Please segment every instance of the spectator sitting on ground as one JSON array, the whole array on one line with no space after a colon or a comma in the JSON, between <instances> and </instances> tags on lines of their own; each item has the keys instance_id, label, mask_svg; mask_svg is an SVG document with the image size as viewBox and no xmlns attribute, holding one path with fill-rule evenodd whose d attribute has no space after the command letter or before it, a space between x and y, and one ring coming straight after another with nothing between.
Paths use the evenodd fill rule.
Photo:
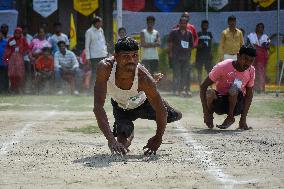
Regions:
<instances>
[{"instance_id":1,"label":"spectator sitting on ground","mask_svg":"<svg viewBox=\"0 0 284 189\"><path fill-rule=\"evenodd\" d=\"M36 80L39 87L41 86L42 87L46 88L46 86L47 84L49 89L50 87L50 83L53 78L54 74L54 60L52 56L51 57L50 47L44 47L43 49L42 47L42 52L40 56L37 59L35 63L36 76Z\"/></svg>"},{"instance_id":2,"label":"spectator sitting on ground","mask_svg":"<svg viewBox=\"0 0 284 189\"><path fill-rule=\"evenodd\" d=\"M80 74L79 65L75 54L71 51L66 49L66 44L63 40L58 42L59 51L56 52L54 56L55 77L56 85L57 83L57 88L59 88L58 95L62 95L63 94L62 87L62 79L67 80L70 84L71 89L74 95L79 95L79 93L77 89L76 89L79 85Z\"/></svg>"}]
</instances>

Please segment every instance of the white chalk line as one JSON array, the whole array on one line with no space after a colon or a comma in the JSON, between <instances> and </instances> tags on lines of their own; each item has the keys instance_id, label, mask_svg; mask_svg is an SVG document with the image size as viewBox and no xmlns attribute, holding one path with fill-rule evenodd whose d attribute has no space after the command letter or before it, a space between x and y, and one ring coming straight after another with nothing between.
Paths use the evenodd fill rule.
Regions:
<instances>
[{"instance_id":1,"label":"white chalk line","mask_svg":"<svg viewBox=\"0 0 284 189\"><path fill-rule=\"evenodd\" d=\"M237 180L232 176L223 172L223 170L212 160L211 155L214 151L210 150L201 144L194 140L192 135L186 128L182 127L180 121L176 121L178 122L175 122L176 130L180 132L179 135L183 137L184 138L187 145L191 145L193 148L193 152L192 152L195 156L202 164L206 169L206 172L211 176L224 185L224 188L229 189L234 188L235 185L245 184L250 183L254 183L258 182L258 179L244 180Z\"/></svg>"},{"instance_id":2,"label":"white chalk line","mask_svg":"<svg viewBox=\"0 0 284 189\"><path fill-rule=\"evenodd\" d=\"M12 146L20 142L20 141L24 135L30 128L36 124L35 122L31 122L33 123L29 123L25 124L23 128L19 130L18 130L14 133L14 137L11 140L4 143L2 145L0 149L0 157L6 155L12 148ZM55 114L55 111L50 111L52 112L46 112L48 113L44 114L44 118L40 120L42 121L46 120L48 119Z\"/></svg>"}]
</instances>

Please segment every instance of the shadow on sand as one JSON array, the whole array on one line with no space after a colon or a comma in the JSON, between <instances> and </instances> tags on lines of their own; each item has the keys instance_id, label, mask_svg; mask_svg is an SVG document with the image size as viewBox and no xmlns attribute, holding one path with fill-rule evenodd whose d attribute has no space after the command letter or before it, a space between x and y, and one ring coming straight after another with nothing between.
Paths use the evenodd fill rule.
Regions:
<instances>
[{"instance_id":1,"label":"shadow on sand","mask_svg":"<svg viewBox=\"0 0 284 189\"><path fill-rule=\"evenodd\" d=\"M244 130L233 129L227 130L229 129L224 130L226 129L217 129L219 128L210 129L204 128L206 129L194 130L192 131L193 133L198 134L216 134L231 135L238 135L242 133L243 131Z\"/></svg>"},{"instance_id":2,"label":"shadow on sand","mask_svg":"<svg viewBox=\"0 0 284 189\"><path fill-rule=\"evenodd\" d=\"M100 168L112 166L112 163L119 163L126 164L132 162L146 162L155 161L159 159L159 155L153 155L149 156L141 155L127 155L123 156L117 155L103 154L100 154L89 157L87 157L79 159L73 161L73 163L82 163L84 166L89 167L93 167Z\"/></svg>"}]
</instances>

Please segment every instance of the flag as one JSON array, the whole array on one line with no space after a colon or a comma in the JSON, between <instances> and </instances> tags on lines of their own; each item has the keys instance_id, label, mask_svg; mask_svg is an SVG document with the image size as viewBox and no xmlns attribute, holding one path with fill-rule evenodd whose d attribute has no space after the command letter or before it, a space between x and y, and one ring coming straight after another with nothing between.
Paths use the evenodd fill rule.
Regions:
<instances>
[{"instance_id":1,"label":"flag","mask_svg":"<svg viewBox=\"0 0 284 189\"><path fill-rule=\"evenodd\" d=\"M253 0L254 3L259 3L260 6L265 8L268 7L276 1L274 0Z\"/></svg>"},{"instance_id":2,"label":"flag","mask_svg":"<svg viewBox=\"0 0 284 189\"><path fill-rule=\"evenodd\" d=\"M85 16L88 16L96 10L99 6L99 0L73 0L74 9Z\"/></svg>"},{"instance_id":3,"label":"flag","mask_svg":"<svg viewBox=\"0 0 284 189\"><path fill-rule=\"evenodd\" d=\"M74 19L73 15L71 12L70 27L70 48L71 50L75 48L77 44L77 40L76 31Z\"/></svg>"}]
</instances>

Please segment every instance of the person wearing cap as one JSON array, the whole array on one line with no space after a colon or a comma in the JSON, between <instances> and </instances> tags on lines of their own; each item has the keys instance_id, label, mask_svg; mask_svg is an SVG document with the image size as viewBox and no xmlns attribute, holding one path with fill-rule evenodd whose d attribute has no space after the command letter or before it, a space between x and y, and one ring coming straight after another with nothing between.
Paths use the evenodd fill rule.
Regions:
<instances>
[{"instance_id":1,"label":"person wearing cap","mask_svg":"<svg viewBox=\"0 0 284 189\"><path fill-rule=\"evenodd\" d=\"M236 60L237 58L237 54L240 48L244 43L243 35L241 30L237 28L236 27L236 17L232 15L228 17L228 28L227 28L222 32L219 46L219 50L220 60L231 59Z\"/></svg>"},{"instance_id":2,"label":"person wearing cap","mask_svg":"<svg viewBox=\"0 0 284 189\"><path fill-rule=\"evenodd\" d=\"M253 96L253 90L255 75L255 69L252 65L254 62L256 55L256 49L251 46L242 46L239 51L237 55L237 60L227 59L221 62L214 66L209 75L203 82L200 87L200 96L203 109L204 119L204 123L210 128L214 128L213 119L213 114L214 112L220 115L227 114L227 117L221 125L216 126L221 129L226 129L235 122L234 116L241 115L239 123L239 129L247 130L249 128L246 121L247 114L251 104ZM208 89L214 82L216 86L216 89Z\"/></svg>"}]
</instances>

